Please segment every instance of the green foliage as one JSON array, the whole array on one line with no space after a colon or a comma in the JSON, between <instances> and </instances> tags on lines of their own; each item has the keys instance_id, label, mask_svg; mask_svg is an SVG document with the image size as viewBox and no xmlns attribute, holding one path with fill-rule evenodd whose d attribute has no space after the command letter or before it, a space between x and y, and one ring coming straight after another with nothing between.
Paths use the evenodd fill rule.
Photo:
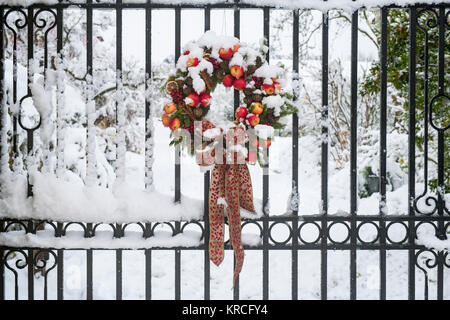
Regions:
<instances>
[{"instance_id":1,"label":"green foliage","mask_svg":"<svg viewBox=\"0 0 450 320\"><path fill-rule=\"evenodd\" d=\"M416 41L417 45L416 76L416 145L420 151L424 151L425 134L424 129L425 104L429 105L432 98L438 94L438 79L439 75L438 68L438 40L439 24L435 27L428 25L428 20L433 24L438 23L434 14L428 11L421 13L419 9ZM409 34L409 11L402 9L393 9L388 11L387 68L387 77L392 105L400 107L405 111L395 114L394 123L400 123L404 129L408 127L409 69L409 55L410 51ZM380 91L380 61L373 63L367 76L363 82L360 91L361 95L377 95ZM433 118L438 125L443 127L450 122L450 113L448 101L437 99L433 105ZM447 149L450 145L450 135L447 129L444 135L445 161L444 159L445 193L450 192L450 153ZM447 95L449 86L450 76L448 69L450 62L450 32L445 32L445 60L443 65L447 67L444 73ZM430 125L428 135L430 150L436 149L437 141L436 131ZM378 45L381 41L381 30L379 21L372 19L371 26L377 38ZM428 38L428 97L426 97L425 65L427 36ZM429 180L429 187L436 191L437 183L435 177ZM437 162L429 152L429 161Z\"/></svg>"}]
</instances>

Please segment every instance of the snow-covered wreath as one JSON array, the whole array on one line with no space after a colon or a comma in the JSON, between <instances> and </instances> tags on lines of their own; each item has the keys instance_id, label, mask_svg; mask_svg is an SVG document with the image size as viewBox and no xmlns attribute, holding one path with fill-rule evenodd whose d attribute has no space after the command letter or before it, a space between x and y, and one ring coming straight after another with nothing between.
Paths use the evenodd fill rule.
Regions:
<instances>
[{"instance_id":1,"label":"snow-covered wreath","mask_svg":"<svg viewBox=\"0 0 450 320\"><path fill-rule=\"evenodd\" d=\"M191 154L196 154L198 165L214 165L211 178L209 202L210 213L210 258L217 266L223 261L224 209L227 214L231 240L236 258L234 280L242 268L244 253L241 243L240 207L254 213L252 185L246 162L254 163L270 145L275 129L284 128L281 118L297 111L292 102L292 95L284 90L286 70L279 66L269 65L265 56L268 48L263 44L261 50L256 50L233 37L216 35L213 31L208 31L196 41L188 42L183 49L183 53L177 61L175 75L170 75L163 89L171 96L171 101L165 104L162 119L163 124L171 129L172 145L184 142ZM235 110L235 120L224 126L216 127L207 117L210 110L211 96L218 84L222 84L227 88L233 88L243 93L243 104Z\"/></svg>"}]
</instances>

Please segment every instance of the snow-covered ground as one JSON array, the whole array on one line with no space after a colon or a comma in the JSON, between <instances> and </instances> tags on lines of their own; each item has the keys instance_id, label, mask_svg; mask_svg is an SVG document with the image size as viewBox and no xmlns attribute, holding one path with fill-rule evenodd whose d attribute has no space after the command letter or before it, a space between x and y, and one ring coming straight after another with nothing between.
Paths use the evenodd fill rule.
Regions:
<instances>
[{"instance_id":1,"label":"snow-covered ground","mask_svg":"<svg viewBox=\"0 0 450 320\"><path fill-rule=\"evenodd\" d=\"M299 164L300 214L314 214L319 212L320 196L320 167L318 163L320 149L312 144L307 136L299 140L300 155ZM291 171L290 153L291 137L277 137L271 148L271 168L270 173L271 195L271 212L278 214L285 213L290 191ZM154 184L155 190L169 197L174 193L174 154L168 145L169 137L164 127L155 118L155 143ZM152 255L152 297L156 299L170 299L174 297L174 252L169 250L153 250ZM203 251L187 250L182 252L181 271L182 299L201 299L203 295ZM320 299L320 252L312 250L299 250L299 297L303 299ZM115 251L94 251L94 299L115 299ZM328 251L328 298L333 299L347 299L349 295L349 267L350 257L348 251ZM66 251L64 258L65 299L85 299L86 251ZM290 298L291 264L291 251L270 251L269 281L270 285L269 295L271 299ZM145 263L143 251L127 251L123 252L123 274L124 298L141 299L145 297L144 282ZM378 298L379 252L364 250L357 253L358 269L358 299L374 299ZM387 251L387 294L389 299L407 298L407 269L408 263L407 250ZM245 299L262 299L262 252L257 250L247 250L240 283L240 298ZM211 264L211 299L232 299L231 283L233 267L233 253L227 249L224 262L219 268ZM330 170L329 187L330 214L341 214L348 206L348 176L344 170ZM182 195L201 201L203 194L203 175L191 157L182 157ZM127 181L138 186L144 186L144 158L142 154L127 153ZM407 189L404 185L392 192L388 192L387 206L389 214L406 214ZM378 209L377 195L359 200L359 213L376 214ZM251 166L255 197L260 199L262 187L261 169L257 166ZM56 273L54 268L48 275L49 298L56 298ZM26 269L18 270L21 298L26 298ZM429 273L430 299L436 296L436 269L430 269ZM417 268L417 298L423 297L424 274ZM7 298L13 298L13 273L6 270ZM43 277L35 279L37 298L42 297L43 287ZM404 230L400 227L391 229L391 237L395 240L402 238ZM156 235L162 242L170 236L168 228L161 228ZM283 239L286 231L282 227L273 229L274 239ZM345 228L334 230L336 240L345 235ZM190 237L180 241L194 241L190 245L196 245L194 229ZM314 237L314 229L305 233L304 238ZM100 235L101 246L108 238L108 234ZM449 272L445 272L444 284L450 282ZM450 297L448 287L445 293L446 298ZM366 233L367 239L371 237L370 233ZM244 239L248 232L244 229ZM166 241L167 246L171 246L170 241ZM174 245L180 245L175 239Z\"/></svg>"}]
</instances>

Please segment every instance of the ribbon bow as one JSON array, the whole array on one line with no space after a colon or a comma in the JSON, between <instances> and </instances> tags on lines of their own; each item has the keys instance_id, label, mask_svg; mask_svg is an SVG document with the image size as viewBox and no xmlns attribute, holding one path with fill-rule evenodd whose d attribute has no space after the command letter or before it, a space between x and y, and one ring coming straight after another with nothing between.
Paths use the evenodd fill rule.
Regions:
<instances>
[{"instance_id":1,"label":"ribbon bow","mask_svg":"<svg viewBox=\"0 0 450 320\"><path fill-rule=\"evenodd\" d=\"M233 279L233 286L234 288L236 279L242 269L244 258L244 251L241 239L241 223L240 208L244 208L250 212L255 213L251 179L247 165L244 161L238 162L237 159L243 155L233 147L244 144L246 140L246 136L245 129L239 128L234 128L232 134L224 136L227 141L228 149L224 154L224 160L220 163L216 163L215 158L214 149L210 148L198 153L198 158L199 164L207 165L215 163L214 169L212 171L209 192L209 208L210 230L209 253L211 261L218 266L224 260L224 223L225 211L228 220L230 240L233 247L235 258L235 263ZM215 127L210 123L204 123L202 130L209 129Z\"/></svg>"}]
</instances>

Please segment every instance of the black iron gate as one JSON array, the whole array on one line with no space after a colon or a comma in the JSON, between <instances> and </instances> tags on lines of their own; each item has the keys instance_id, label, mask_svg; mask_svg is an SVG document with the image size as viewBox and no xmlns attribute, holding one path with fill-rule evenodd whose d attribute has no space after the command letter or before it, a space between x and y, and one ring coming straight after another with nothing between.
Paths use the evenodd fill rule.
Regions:
<instances>
[{"instance_id":1,"label":"black iron gate","mask_svg":"<svg viewBox=\"0 0 450 320\"><path fill-rule=\"evenodd\" d=\"M417 227L425 223L434 226L438 239L445 239L450 225L450 215L444 199L445 180L444 159L449 147L444 144L444 136L449 125L445 123L441 126L434 121L433 102L437 99L448 99L448 87L445 82L448 75L445 57L449 46L445 42L445 33L449 28L449 4L431 6L419 5L409 7L409 39L410 43L409 64L409 182L408 211L401 215L385 215L382 209L386 200L387 171L386 166L387 145L386 141L387 93L387 14L392 7L381 7L381 24L380 133L380 174L379 178L380 204L379 215L357 214L357 114L358 10L351 15L351 84L350 205L350 214L346 216L328 215L328 144L324 141L321 146L321 215L299 216L295 210L291 215L275 216L267 213L259 220L244 220L243 225L254 224L259 228L262 244L245 250L260 250L262 254L262 299L269 299L269 251L274 250L289 250L292 256L291 277L292 299L298 299L299 267L298 250L316 250L320 252L321 262L321 299L327 299L328 281L327 277L328 263L327 258L330 250L347 250L350 254L350 299L357 299L357 252L363 250L376 250L379 254L379 299L386 299L386 255L389 250L401 250L408 253L408 299L416 299L416 270L421 269L426 279L428 269L437 268L437 299L444 299L444 269L450 266L448 253L424 247L415 243ZM438 94L425 101L425 128L437 131L438 142L437 185L441 191L426 200L432 211L421 212L416 203L426 195L416 193L415 187L416 78L424 75L416 73L416 32L426 32L438 28L439 37L438 64ZM2 62L0 76L3 84L6 77L13 77L13 104L18 103L31 95L30 88L26 97L17 96L17 57L13 56L13 75L5 73L5 45L13 46L16 51L18 31L27 29L28 60L33 59L33 33L38 29L45 30L45 45L44 68L48 67L47 36L49 31L56 28L57 50L59 54L63 48L63 12L72 4L60 1L56 4L44 5L36 4L27 8L0 6L0 36L3 40L7 31L13 35L12 43L1 42L0 54ZM93 64L93 10L115 9L116 19L116 69L122 71L122 12L126 9L144 9L146 19L145 70L148 75L151 69L152 10L170 9L175 11L175 59L181 55L181 11L200 7L192 4L180 5L147 2L131 3L118 0L113 3L88 0L75 5L86 11L86 65L88 74L92 76ZM13 272L15 279L15 297L19 298L18 269L27 268L28 299L34 299L34 273L36 269L42 270L45 278L44 298L47 298L47 275L51 272L57 272L57 299L64 299L64 254L67 249L56 248L20 248L4 245L0 249L0 300L5 299L5 272ZM210 299L210 268L208 252L208 202L204 201L204 221L169 222L174 235L182 233L187 225L193 223L201 227L203 244L197 247L173 247L175 257L175 299L181 299L181 250L202 250L204 254L204 299ZM1 219L0 234L7 234L12 226L19 225L28 233L32 234L43 227L53 229L55 238L64 236L69 225L78 224L83 228L86 237L95 237L95 231L102 224L71 222L18 220L13 218ZM210 30L211 10L225 8L234 10L234 36L240 37L240 11L251 8L263 10L264 28L264 37L269 38L271 6L258 6L237 1L204 5L204 30ZM322 106L328 106L328 53L329 47L328 16L324 12L322 30ZM294 113L292 124L292 189L300 191L304 188L298 178L298 116ZM33 149L33 135L39 125L32 128L22 125L20 117L12 116L13 131L13 154L18 154L16 136L17 130L26 130L28 151ZM145 252L145 298L152 299L152 252L163 248L142 248ZM293 9L293 72L298 74L299 58L299 9ZM87 299L93 299L93 251L97 249L86 249L86 287ZM111 249L116 251L116 299L122 299L122 254L124 249ZM282 242L277 242L270 234L276 224L285 224L289 230L289 238ZM335 240L328 231L337 223L348 228L348 236L342 241ZM399 241L390 239L388 231L395 224L403 226L407 232L405 238ZM360 235L361 227L367 224L374 226L377 232L376 239L365 242ZM175 201L181 201L181 164L175 164ZM308 225L314 225L318 231L318 236L313 242L302 239L301 230ZM141 229L143 238L151 238L158 223L136 223ZM263 170L263 208L269 200L268 164ZM116 238L123 237L125 230L130 224L111 224ZM417 18L426 12L435 17L424 26L420 25ZM209 173L204 173L204 200L208 198ZM426 262L426 268L419 264L419 258L425 251L432 256ZM40 14L45 11L55 18L50 23L40 20ZM145 102L145 118L151 117L150 101ZM11 24L7 17L14 11L20 17ZM21 262L10 266L11 255L19 256ZM3 100L1 110L3 122L8 116ZM234 290L234 298L239 300L239 281ZM146 140L151 138L152 133L146 125L145 132ZM428 298L428 281L424 281L425 298ZM328 117L328 111L325 107L321 115L324 120ZM150 177L152 168L146 164L145 173ZM235 92L235 107L239 106L239 94ZM425 68L425 82L428 82L428 64ZM324 135L328 134L328 128L324 125L321 130ZM180 150L176 149L175 157L180 157ZM0 95L4 98L4 84ZM87 157L87 167L91 159Z\"/></svg>"}]
</instances>

